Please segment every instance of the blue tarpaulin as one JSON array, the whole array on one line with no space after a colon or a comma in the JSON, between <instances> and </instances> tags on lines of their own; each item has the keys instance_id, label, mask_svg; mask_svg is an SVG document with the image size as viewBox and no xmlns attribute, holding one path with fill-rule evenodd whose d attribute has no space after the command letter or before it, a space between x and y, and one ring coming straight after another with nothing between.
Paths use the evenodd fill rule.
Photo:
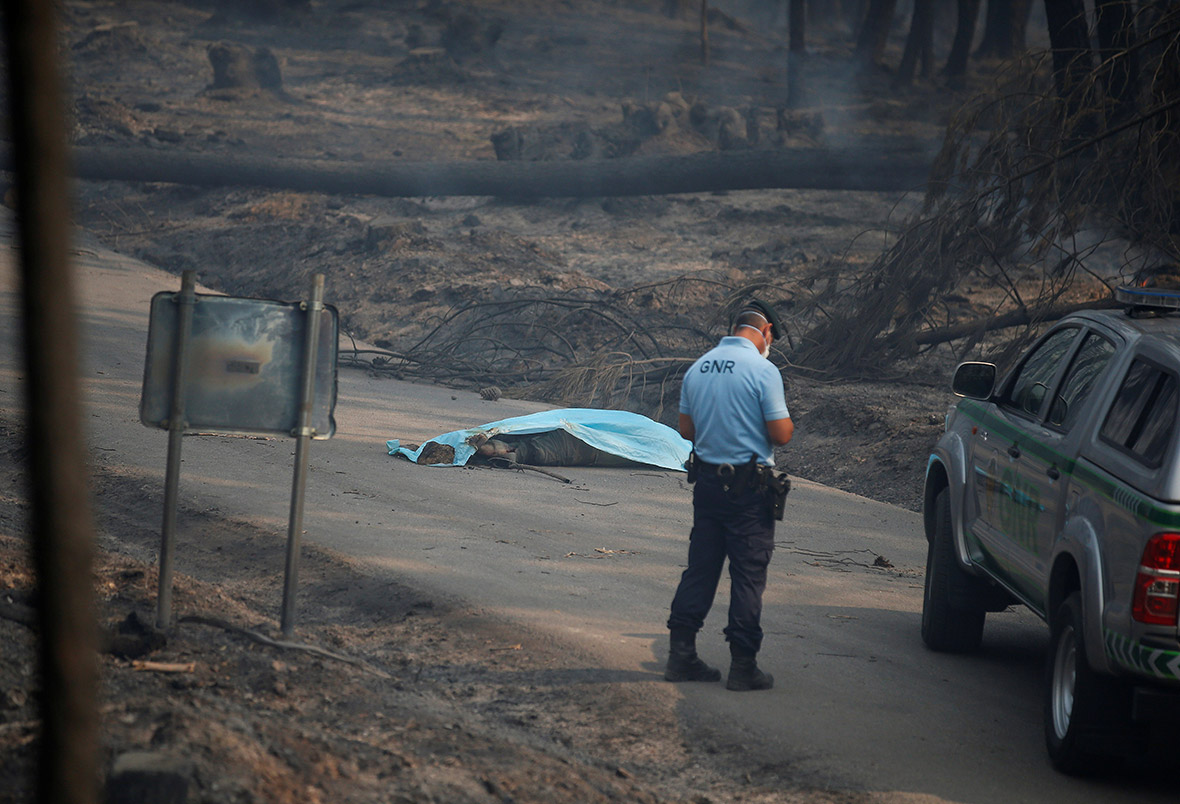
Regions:
<instances>
[{"instance_id":1,"label":"blue tarpaulin","mask_svg":"<svg viewBox=\"0 0 1180 804\"><path fill-rule=\"evenodd\" d=\"M502 435L521 435L564 430L592 447L636 462L674 470L683 471L691 449L691 442L684 439L673 429L636 413L615 410L568 408L547 411L503 420L468 429L446 433L429 440L454 447L453 465L460 466L466 464L476 450L466 442L475 434L484 433L491 437ZM425 446L412 450L401 447L399 440L389 440L387 446L390 455L401 455L415 462Z\"/></svg>"}]
</instances>

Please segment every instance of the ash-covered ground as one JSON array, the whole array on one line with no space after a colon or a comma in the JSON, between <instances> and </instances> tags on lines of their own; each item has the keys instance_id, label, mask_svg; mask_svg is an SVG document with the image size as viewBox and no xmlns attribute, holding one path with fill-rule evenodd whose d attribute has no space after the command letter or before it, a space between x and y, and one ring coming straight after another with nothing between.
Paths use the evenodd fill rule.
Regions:
<instances>
[{"instance_id":1,"label":"ash-covered ground","mask_svg":"<svg viewBox=\"0 0 1180 804\"><path fill-rule=\"evenodd\" d=\"M775 359L782 365L798 436L780 461L792 473L902 506L918 507L922 468L947 404L946 376L956 357L947 349L854 382L790 366L791 348L818 315L809 298L875 258L920 199L920 194L789 190L608 198L552 198L525 202L483 197L384 198L224 187L86 181L78 186L77 220L87 233L169 271L197 270L201 282L231 294L300 299L311 274L322 271L346 332L409 359L378 362L393 375L475 388L494 384L510 395L568 405L626 407L672 423L675 410L675 365L655 380L627 384L635 361L692 359L723 333L729 305L752 291L778 304L791 330ZM701 65L696 21L666 17L660 3L321 3L260 19L228 4L146 2L115 5L79 2L64 6L74 86L76 144L96 148L150 147L182 159L189 153L313 159L344 163L688 155L740 149L865 148L931 152L955 96L937 85L891 90L888 75L857 73L850 64L851 37L845 28L814 29L805 74L810 106L787 111L782 22L753 3L737 5L712 19L709 64ZM590 368L577 382L559 373L570 365ZM544 360L523 350L543 340Z\"/></svg>"}]
</instances>

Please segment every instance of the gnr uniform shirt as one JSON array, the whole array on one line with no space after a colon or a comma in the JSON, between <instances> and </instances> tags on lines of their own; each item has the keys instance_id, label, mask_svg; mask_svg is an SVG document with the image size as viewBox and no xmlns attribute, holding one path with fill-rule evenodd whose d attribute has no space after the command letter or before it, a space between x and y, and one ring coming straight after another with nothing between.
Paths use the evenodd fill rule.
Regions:
<instances>
[{"instance_id":1,"label":"gnr uniform shirt","mask_svg":"<svg viewBox=\"0 0 1180 804\"><path fill-rule=\"evenodd\" d=\"M682 385L679 410L692 418L695 430L694 450L699 458L706 463L739 465L747 463L756 455L760 463L774 466L773 449L764 423L789 417L782 379L777 368L760 354L758 348L748 339L738 336L722 337L718 345L698 359L686 373Z\"/></svg>"}]
</instances>

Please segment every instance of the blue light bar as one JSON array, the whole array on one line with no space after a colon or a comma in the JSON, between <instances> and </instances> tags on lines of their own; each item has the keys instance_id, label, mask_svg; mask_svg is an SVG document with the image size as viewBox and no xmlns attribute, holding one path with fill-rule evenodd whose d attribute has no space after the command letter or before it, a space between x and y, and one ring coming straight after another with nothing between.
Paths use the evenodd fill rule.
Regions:
<instances>
[{"instance_id":1,"label":"blue light bar","mask_svg":"<svg viewBox=\"0 0 1180 804\"><path fill-rule=\"evenodd\" d=\"M1119 286L1116 290L1116 300L1123 304L1138 308L1180 309L1180 290L1174 290L1150 287Z\"/></svg>"}]
</instances>

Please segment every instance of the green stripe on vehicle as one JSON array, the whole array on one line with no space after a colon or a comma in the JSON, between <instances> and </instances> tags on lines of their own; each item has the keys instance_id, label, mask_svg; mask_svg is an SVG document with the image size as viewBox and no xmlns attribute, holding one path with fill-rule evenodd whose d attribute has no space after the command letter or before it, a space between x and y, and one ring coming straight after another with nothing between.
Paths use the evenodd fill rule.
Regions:
<instances>
[{"instance_id":1,"label":"green stripe on vehicle","mask_svg":"<svg viewBox=\"0 0 1180 804\"><path fill-rule=\"evenodd\" d=\"M1071 477L1139 518L1162 528L1180 528L1180 511L1162 508L1124 484L1114 482L1096 471L1031 438L1029 434L1009 424L993 414L988 413L985 404L972 400L963 400L958 405L958 410L974 422L995 432L1000 436L1020 443L1022 449L1047 463L1054 463L1062 474Z\"/></svg>"}]
</instances>

